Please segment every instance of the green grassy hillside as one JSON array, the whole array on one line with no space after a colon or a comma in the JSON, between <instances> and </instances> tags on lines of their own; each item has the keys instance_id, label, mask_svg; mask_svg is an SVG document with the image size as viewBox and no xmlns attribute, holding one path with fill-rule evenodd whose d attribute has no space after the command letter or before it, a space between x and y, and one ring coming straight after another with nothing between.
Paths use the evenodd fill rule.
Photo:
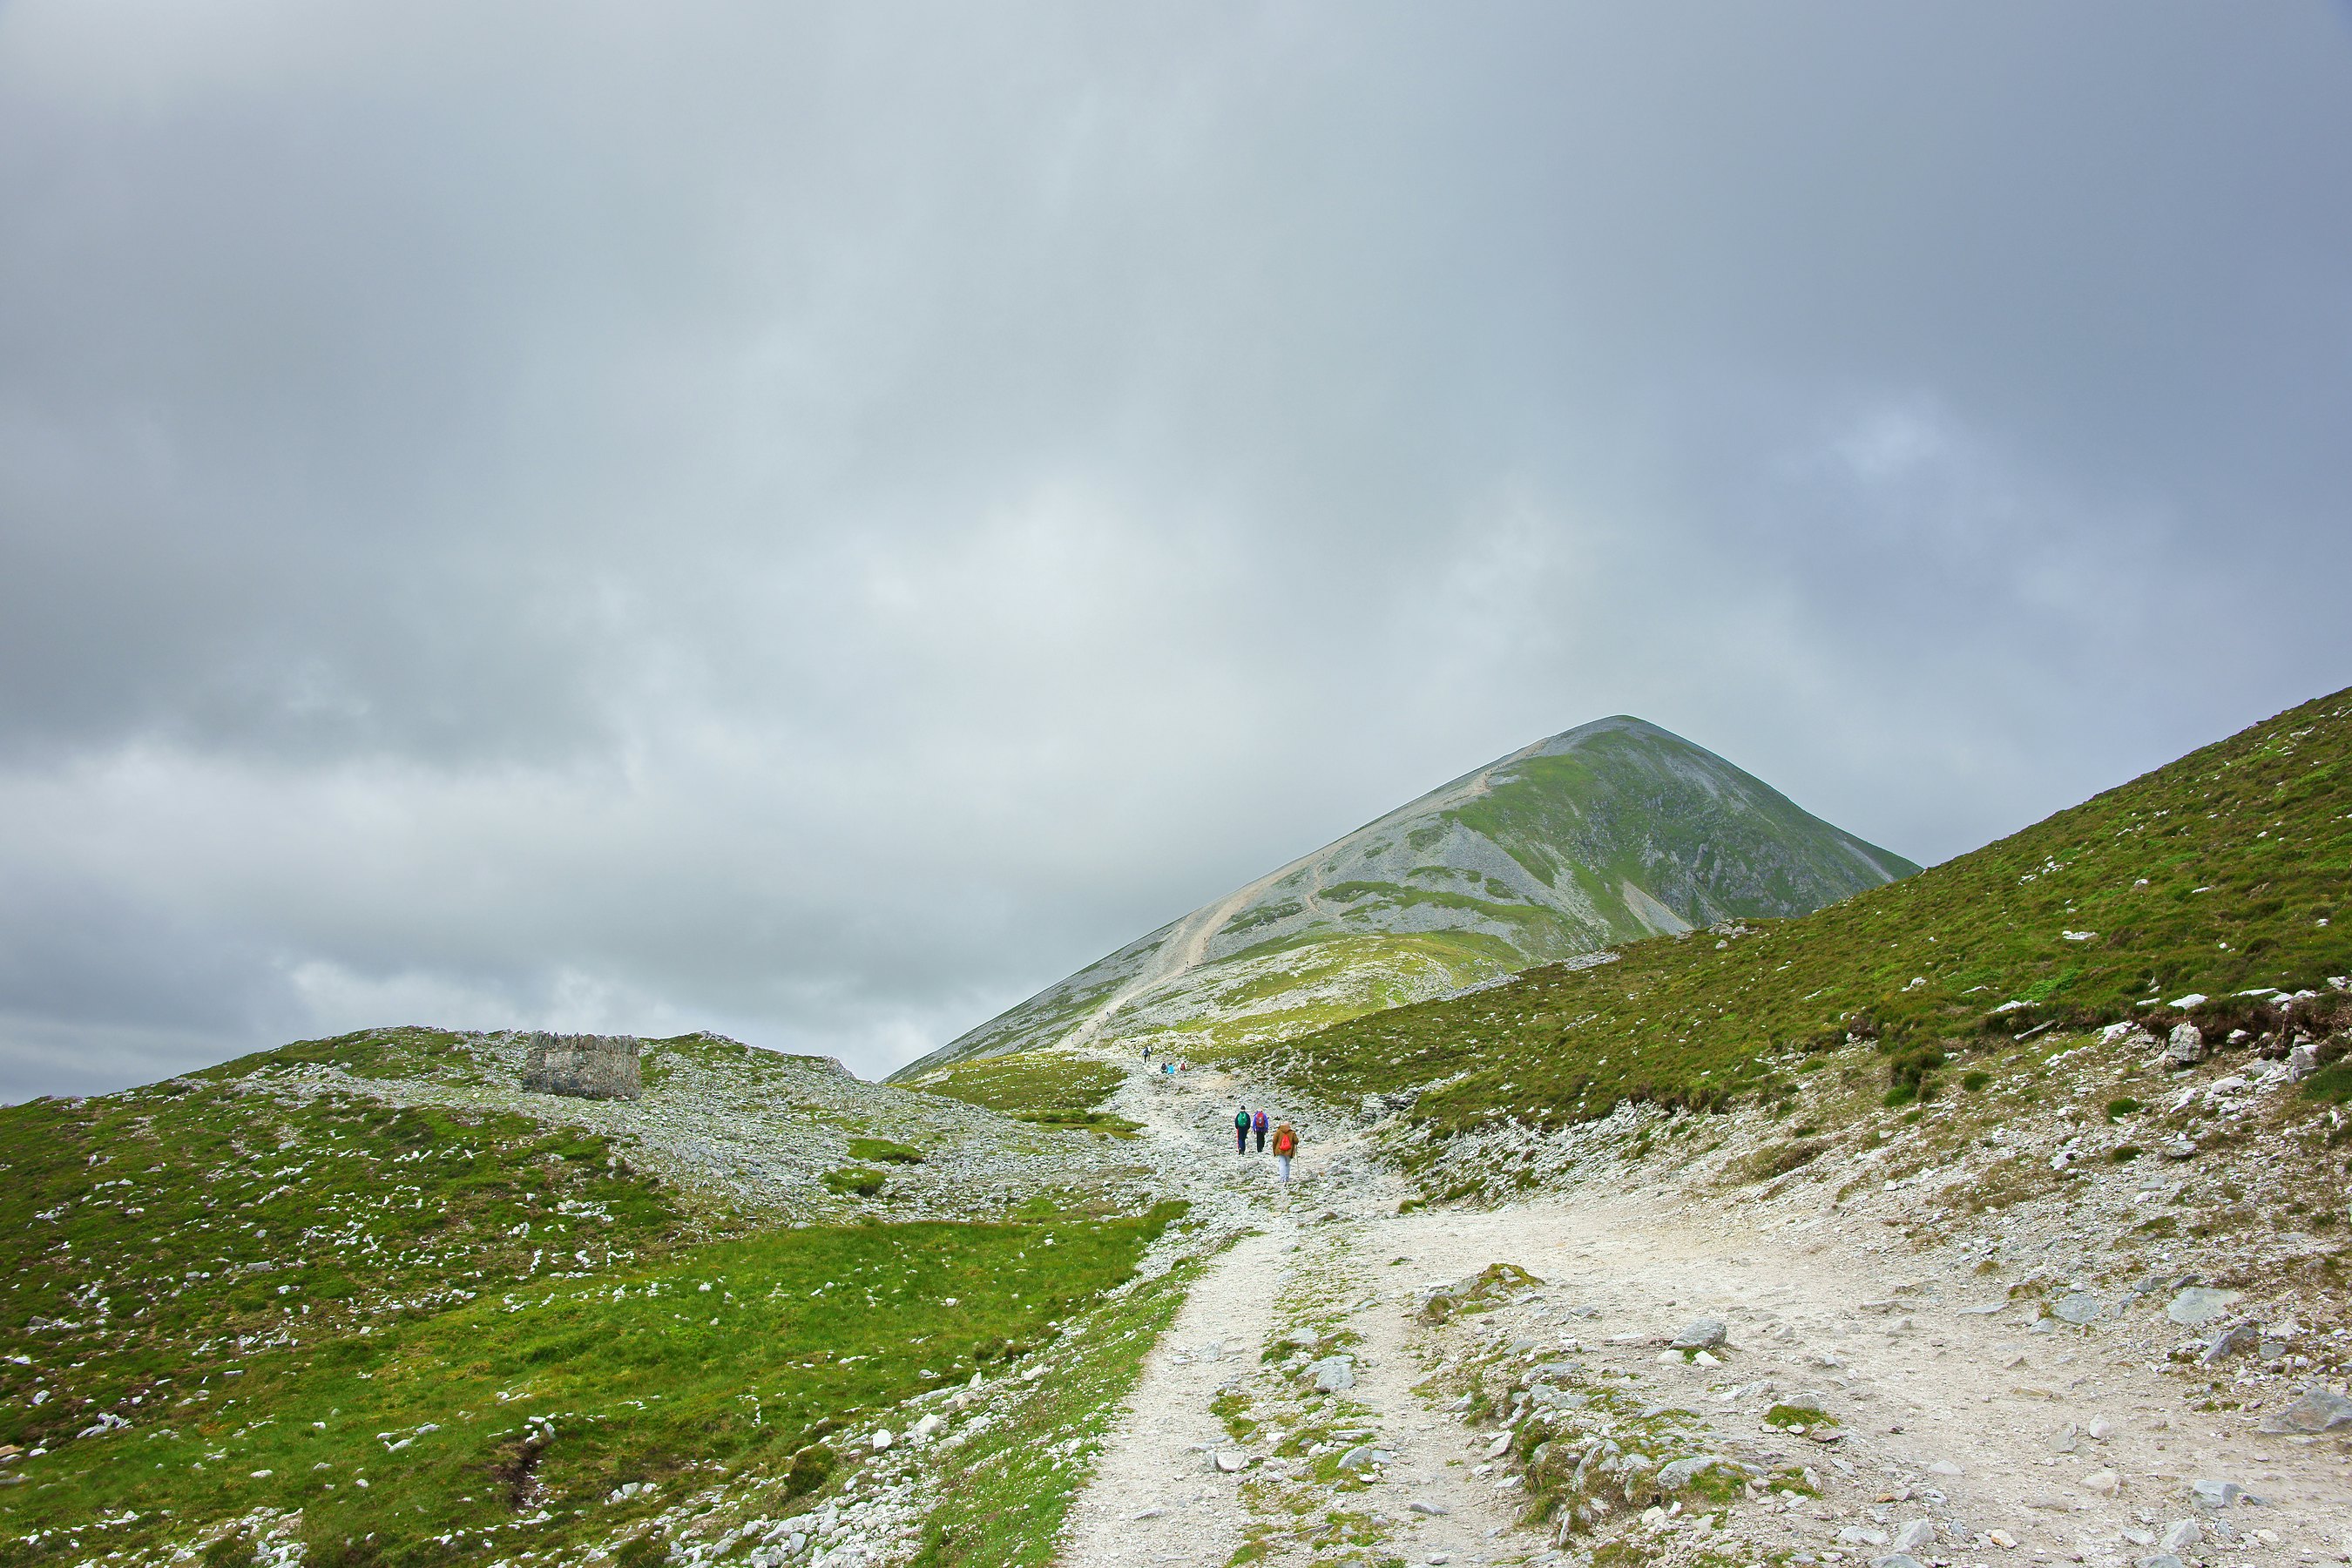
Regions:
<instances>
[{"instance_id":1,"label":"green grassy hillside","mask_svg":"<svg viewBox=\"0 0 2352 1568\"><path fill-rule=\"evenodd\" d=\"M391 1104L302 1077L327 1068L389 1086L409 1072L481 1076L463 1037L406 1029L307 1043L121 1095L0 1108L0 1444L27 1450L0 1478L0 1563L167 1559L172 1549L205 1549L206 1563L250 1562L261 1536L304 1542L310 1563L576 1563L592 1544L647 1563L667 1558L685 1500L733 1477L779 1515L857 1463L855 1438L905 1400L970 1378L1052 1339L1056 1326L1128 1277L1170 1213L1078 1214L1040 1191L1019 1222L793 1225L713 1202L634 1165L628 1148L562 1121L584 1110L541 1096L547 1119L492 1110ZM718 1072L730 1055L702 1042L664 1042L671 1071ZM753 1104L773 1064L747 1063L741 1098ZM907 1097L844 1080L888 1108Z\"/></svg>"},{"instance_id":2,"label":"green grassy hillside","mask_svg":"<svg viewBox=\"0 0 2352 1568\"><path fill-rule=\"evenodd\" d=\"M1889 1097L1933 1097L1973 1049L2053 1026L2134 1019L2161 1032L2186 1016L2221 1036L2238 1027L2280 1049L2292 1028L2272 992L2314 990L2299 1026L2325 1037L2339 1002L2327 979L2352 972L2346 890L2352 869L2352 691L2299 707L1968 856L1796 920L1726 921L1717 930L1626 944L1600 967L1537 969L1503 988L1371 1015L1255 1054L1262 1068L1324 1096L1412 1095L1412 1120L1454 1131L1507 1117L1539 1127L1601 1118L1627 1099L1705 1109L1782 1100L1828 1048L1865 1042L1885 1057Z\"/></svg>"}]
</instances>

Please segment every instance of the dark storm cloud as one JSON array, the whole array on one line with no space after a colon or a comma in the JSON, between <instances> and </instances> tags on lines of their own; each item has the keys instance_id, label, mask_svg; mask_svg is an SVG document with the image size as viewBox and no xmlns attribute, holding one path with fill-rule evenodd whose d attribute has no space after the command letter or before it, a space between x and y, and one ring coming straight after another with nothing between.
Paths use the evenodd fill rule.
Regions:
<instances>
[{"instance_id":1,"label":"dark storm cloud","mask_svg":"<svg viewBox=\"0 0 2352 1568\"><path fill-rule=\"evenodd\" d=\"M2352 29L2326 7L1606 7L211 6L18 1L0 16L0 1094L118 1084L299 1034L395 1020L719 1029L887 1069L1120 942L1495 753L1607 711L1635 710L1725 752L1837 822L1923 859L1959 851L2352 675L2328 584L2352 563L2340 510L2352 471Z\"/></svg>"}]
</instances>

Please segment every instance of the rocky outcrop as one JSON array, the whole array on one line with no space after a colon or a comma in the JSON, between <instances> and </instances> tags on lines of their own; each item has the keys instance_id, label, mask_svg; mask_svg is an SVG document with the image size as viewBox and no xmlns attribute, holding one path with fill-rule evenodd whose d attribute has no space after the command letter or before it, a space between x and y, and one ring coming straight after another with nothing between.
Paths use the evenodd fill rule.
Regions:
<instances>
[{"instance_id":1,"label":"rocky outcrop","mask_svg":"<svg viewBox=\"0 0 2352 1568\"><path fill-rule=\"evenodd\" d=\"M541 1032L528 1036L520 1078L521 1088L530 1091L594 1100L637 1099L643 1091L637 1037L624 1036L562 1035Z\"/></svg>"}]
</instances>

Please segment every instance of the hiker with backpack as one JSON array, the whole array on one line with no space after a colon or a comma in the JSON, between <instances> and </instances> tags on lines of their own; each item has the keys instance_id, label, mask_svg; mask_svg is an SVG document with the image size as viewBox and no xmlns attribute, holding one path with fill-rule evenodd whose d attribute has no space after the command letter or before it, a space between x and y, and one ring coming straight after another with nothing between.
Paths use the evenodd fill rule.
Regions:
<instances>
[{"instance_id":1,"label":"hiker with backpack","mask_svg":"<svg viewBox=\"0 0 2352 1568\"><path fill-rule=\"evenodd\" d=\"M1299 1142L1297 1132L1286 1122L1281 1122L1274 1130L1273 1147L1280 1170L1281 1180L1286 1185L1291 1181L1291 1163Z\"/></svg>"},{"instance_id":2,"label":"hiker with backpack","mask_svg":"<svg viewBox=\"0 0 2352 1568\"><path fill-rule=\"evenodd\" d=\"M1245 1154L1247 1151L1247 1142L1252 1122L1251 1111L1244 1106L1237 1110L1234 1121L1235 1131L1237 1154Z\"/></svg>"},{"instance_id":3,"label":"hiker with backpack","mask_svg":"<svg viewBox=\"0 0 2352 1568\"><path fill-rule=\"evenodd\" d=\"M1252 1128L1255 1142L1255 1152L1265 1152L1269 1126L1269 1119L1266 1111L1261 1108L1253 1114Z\"/></svg>"}]
</instances>

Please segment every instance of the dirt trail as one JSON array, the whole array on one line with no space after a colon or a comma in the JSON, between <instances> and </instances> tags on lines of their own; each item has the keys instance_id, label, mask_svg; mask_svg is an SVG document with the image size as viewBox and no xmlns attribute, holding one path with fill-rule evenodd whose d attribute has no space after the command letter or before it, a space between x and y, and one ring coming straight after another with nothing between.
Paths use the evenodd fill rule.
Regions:
<instances>
[{"instance_id":1,"label":"dirt trail","mask_svg":"<svg viewBox=\"0 0 2352 1568\"><path fill-rule=\"evenodd\" d=\"M1711 1526L1687 1516L1641 1523L1622 1513L1570 1551L1622 1532L1650 1539L1670 1557L1791 1552L1799 1562L1865 1564L1887 1554L1905 1526L1926 1521L1912 1555L1928 1565L2063 1559L2116 1568L2164 1551L2168 1530L2196 1524L2179 1557L2223 1568L2352 1555L2352 1475L2339 1437L2265 1436L2190 1406L2181 1384L2103 1327L2028 1329L2029 1307L2008 1302L2002 1289L1864 1235L1852 1215L1815 1212L1727 1226L1718 1205L1661 1187L1607 1197L1531 1201L1486 1212L1395 1213L1400 1189L1346 1144L1306 1151L1300 1187L1286 1195L1230 1148L1231 1084L1205 1074L1153 1084L1143 1106L1153 1137L1208 1172L1219 1203L1242 1205L1265 1231L1230 1250L1197 1289L1116 1428L1064 1545L1066 1568L1150 1563L1223 1564L1255 1526L1282 1525L1318 1484L1264 1432L1233 1437L1209 1409L1220 1388L1266 1388L1262 1349L1284 1320L1272 1300L1311 1289L1334 1307L1320 1321L1354 1331L1358 1379L1344 1397L1384 1459L1370 1488L1324 1502L1370 1514L1378 1542L1356 1541L1338 1560L1471 1563L1550 1560L1549 1533L1516 1528L1516 1479L1486 1464L1495 1427L1473 1430L1415 1387L1440 1358L1507 1349L1528 1363L1564 1356L1657 1404L1698 1413L1727 1451L1780 1453L1818 1475L1821 1497L1749 1500ZM1524 1267L1546 1284L1482 1319L1434 1328L1414 1313L1418 1289L1503 1262ZM1841 1421L1834 1447L1766 1430L1761 1416L1780 1402L1817 1405ZM1722 1321L1730 1337L1712 1367L1661 1356L1667 1339L1699 1316ZM2263 1499L2212 1513L2190 1506L2189 1483L2206 1477L2236 1481ZM1308 1542L1295 1533L1264 1550L1271 1563L1309 1562ZM1218 1451L1246 1471L1219 1473Z\"/></svg>"}]
</instances>

